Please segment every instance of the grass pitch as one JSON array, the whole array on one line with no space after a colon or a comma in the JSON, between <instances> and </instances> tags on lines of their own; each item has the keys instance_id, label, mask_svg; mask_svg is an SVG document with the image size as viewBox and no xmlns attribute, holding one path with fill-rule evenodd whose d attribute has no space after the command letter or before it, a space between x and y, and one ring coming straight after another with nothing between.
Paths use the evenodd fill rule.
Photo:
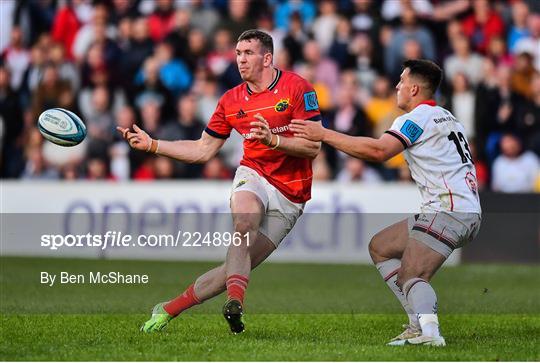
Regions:
<instances>
[{"instance_id":1,"label":"grass pitch","mask_svg":"<svg viewBox=\"0 0 540 363\"><path fill-rule=\"evenodd\" d=\"M254 360L505 360L540 360L540 287L538 283L539 266L470 265L443 268L432 282L439 298L441 328L449 346L443 348L423 347L386 347L385 343L400 332L406 318L397 302L372 266L295 264L264 264L252 274L246 300L246 333L236 336L231 335L225 322L219 313L225 297L220 296L181 315L163 333L146 335L137 330L148 317L151 307L178 294L200 274L216 264L206 263L20 258L1 258L0 298L1 324L0 359L5 360L67 360L71 361L106 360L219 360L223 361ZM40 284L40 271L55 273L62 271L85 274L94 271L148 274L151 282L146 285L57 285L50 287Z\"/></svg>"}]
</instances>

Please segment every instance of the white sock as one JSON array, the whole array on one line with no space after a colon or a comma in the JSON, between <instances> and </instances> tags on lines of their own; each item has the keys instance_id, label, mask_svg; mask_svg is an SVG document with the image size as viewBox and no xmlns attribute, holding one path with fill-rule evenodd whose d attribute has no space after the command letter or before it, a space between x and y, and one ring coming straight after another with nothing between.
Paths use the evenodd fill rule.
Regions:
<instances>
[{"instance_id":1,"label":"white sock","mask_svg":"<svg viewBox=\"0 0 540 363\"><path fill-rule=\"evenodd\" d=\"M438 337L440 336L437 312L437 298L434 290L428 282L419 278L412 278L404 283L403 290L409 304L417 315L420 326L422 330L422 334L431 337Z\"/></svg>"},{"instance_id":2,"label":"white sock","mask_svg":"<svg viewBox=\"0 0 540 363\"><path fill-rule=\"evenodd\" d=\"M376 264L376 267L388 286L392 291L399 301L407 314L409 318L409 325L415 328L421 328L417 317L407 300L401 289L397 284L397 271L401 265L401 260L397 259L391 259L380 263Z\"/></svg>"}]
</instances>

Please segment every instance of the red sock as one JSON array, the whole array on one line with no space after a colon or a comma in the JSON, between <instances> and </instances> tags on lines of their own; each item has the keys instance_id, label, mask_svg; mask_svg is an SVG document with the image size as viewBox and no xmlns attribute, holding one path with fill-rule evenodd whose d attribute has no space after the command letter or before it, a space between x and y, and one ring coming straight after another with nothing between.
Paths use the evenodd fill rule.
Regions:
<instances>
[{"instance_id":1,"label":"red sock","mask_svg":"<svg viewBox=\"0 0 540 363\"><path fill-rule=\"evenodd\" d=\"M226 281L227 293L228 299L234 299L239 301L243 303L245 291L247 287L249 279L248 277L237 274L235 274L228 277Z\"/></svg>"},{"instance_id":2,"label":"red sock","mask_svg":"<svg viewBox=\"0 0 540 363\"><path fill-rule=\"evenodd\" d=\"M194 284L192 284L180 295L166 304L164 306L164 310L169 314L173 316L177 316L183 311L191 307L200 303L199 299L196 296L194 290Z\"/></svg>"}]
</instances>

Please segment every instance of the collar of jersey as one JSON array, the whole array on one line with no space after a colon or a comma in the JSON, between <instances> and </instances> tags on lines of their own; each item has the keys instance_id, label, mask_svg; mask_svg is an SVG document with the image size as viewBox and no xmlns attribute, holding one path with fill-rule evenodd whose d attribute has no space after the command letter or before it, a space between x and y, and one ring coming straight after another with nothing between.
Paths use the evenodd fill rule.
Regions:
<instances>
[{"instance_id":1,"label":"collar of jersey","mask_svg":"<svg viewBox=\"0 0 540 363\"><path fill-rule=\"evenodd\" d=\"M437 104L435 100L431 99L424 101L418 104L417 107L423 104L424 104L431 106L436 106Z\"/></svg>"},{"instance_id":2,"label":"collar of jersey","mask_svg":"<svg viewBox=\"0 0 540 363\"><path fill-rule=\"evenodd\" d=\"M282 71L281 70L276 68L276 75L274 79L271 84L267 87L267 90L272 90L277 84L279 80L282 73ZM247 82L246 83L247 91L249 95L252 95L254 93L250 88Z\"/></svg>"}]
</instances>

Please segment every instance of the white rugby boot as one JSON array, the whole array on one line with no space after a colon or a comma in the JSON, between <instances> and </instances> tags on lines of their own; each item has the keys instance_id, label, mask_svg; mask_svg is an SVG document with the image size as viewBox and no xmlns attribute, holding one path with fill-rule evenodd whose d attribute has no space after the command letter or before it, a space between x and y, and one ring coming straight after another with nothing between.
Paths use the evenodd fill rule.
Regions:
<instances>
[{"instance_id":1,"label":"white rugby boot","mask_svg":"<svg viewBox=\"0 0 540 363\"><path fill-rule=\"evenodd\" d=\"M422 335L416 337L408 339L393 341L387 344L393 346L417 345L421 345L432 346L442 347L446 345L445 340L442 336L436 337Z\"/></svg>"}]
</instances>

